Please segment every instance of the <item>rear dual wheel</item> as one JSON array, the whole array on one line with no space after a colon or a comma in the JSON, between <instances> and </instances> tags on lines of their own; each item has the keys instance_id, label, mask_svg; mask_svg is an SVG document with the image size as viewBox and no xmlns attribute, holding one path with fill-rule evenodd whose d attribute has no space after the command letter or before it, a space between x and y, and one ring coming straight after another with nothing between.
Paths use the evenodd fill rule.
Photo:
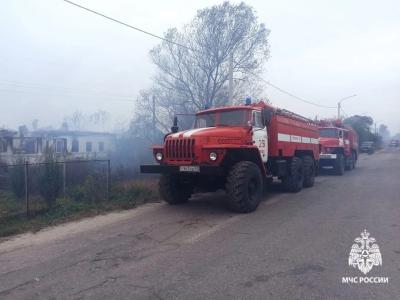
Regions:
<instances>
[{"instance_id":1,"label":"rear dual wheel","mask_svg":"<svg viewBox=\"0 0 400 300\"><path fill-rule=\"evenodd\" d=\"M345 170L347 171L352 170L352 157L347 157L345 160Z\"/></svg>"},{"instance_id":2,"label":"rear dual wheel","mask_svg":"<svg viewBox=\"0 0 400 300\"><path fill-rule=\"evenodd\" d=\"M315 177L316 169L315 165L314 160L311 156L304 156L303 158L304 178L303 187L307 188L313 186L315 182Z\"/></svg>"},{"instance_id":3,"label":"rear dual wheel","mask_svg":"<svg viewBox=\"0 0 400 300\"><path fill-rule=\"evenodd\" d=\"M355 153L355 152L352 153L353 165L353 169L355 169L357 161L357 157Z\"/></svg>"},{"instance_id":4,"label":"rear dual wheel","mask_svg":"<svg viewBox=\"0 0 400 300\"><path fill-rule=\"evenodd\" d=\"M304 168L302 160L298 157L293 157L290 162L289 165L288 175L282 178L282 182L285 190L289 192L295 193L299 192L302 188L304 184Z\"/></svg>"},{"instance_id":5,"label":"rear dual wheel","mask_svg":"<svg viewBox=\"0 0 400 300\"><path fill-rule=\"evenodd\" d=\"M306 155L302 159L298 157L293 157L290 162L288 175L282 179L283 185L286 191L290 192L295 193L299 192L303 187L307 188L313 186L315 182L315 178L316 172L314 159L310 156Z\"/></svg>"}]
</instances>

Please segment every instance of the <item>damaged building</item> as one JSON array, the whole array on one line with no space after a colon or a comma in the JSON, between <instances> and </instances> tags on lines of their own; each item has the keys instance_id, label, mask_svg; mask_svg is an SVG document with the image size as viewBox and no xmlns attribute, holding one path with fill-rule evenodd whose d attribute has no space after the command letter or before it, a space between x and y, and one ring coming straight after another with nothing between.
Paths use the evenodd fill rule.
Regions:
<instances>
[{"instance_id":1,"label":"damaged building","mask_svg":"<svg viewBox=\"0 0 400 300\"><path fill-rule=\"evenodd\" d=\"M45 157L46 153L51 153L57 160L72 160L81 159L85 160L98 159L107 159L109 155L115 148L115 134L85 131L53 130L40 130L29 132L20 132L2 129L0 132L0 162L3 164L14 164L18 162L28 161L32 163L42 161Z\"/></svg>"}]
</instances>

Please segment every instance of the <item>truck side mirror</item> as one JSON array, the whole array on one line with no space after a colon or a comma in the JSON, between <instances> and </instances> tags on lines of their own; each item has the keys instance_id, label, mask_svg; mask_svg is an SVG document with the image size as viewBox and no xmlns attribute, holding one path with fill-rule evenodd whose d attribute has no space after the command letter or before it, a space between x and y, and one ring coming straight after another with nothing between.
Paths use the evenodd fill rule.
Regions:
<instances>
[{"instance_id":1,"label":"truck side mirror","mask_svg":"<svg viewBox=\"0 0 400 300\"><path fill-rule=\"evenodd\" d=\"M173 133L177 133L179 131L178 122L177 116L175 116L173 120L173 126L171 128L171 132Z\"/></svg>"},{"instance_id":2,"label":"truck side mirror","mask_svg":"<svg viewBox=\"0 0 400 300\"><path fill-rule=\"evenodd\" d=\"M273 112L272 111L265 108L263 109L262 110L262 116L264 125L267 126L270 124L273 114Z\"/></svg>"}]
</instances>

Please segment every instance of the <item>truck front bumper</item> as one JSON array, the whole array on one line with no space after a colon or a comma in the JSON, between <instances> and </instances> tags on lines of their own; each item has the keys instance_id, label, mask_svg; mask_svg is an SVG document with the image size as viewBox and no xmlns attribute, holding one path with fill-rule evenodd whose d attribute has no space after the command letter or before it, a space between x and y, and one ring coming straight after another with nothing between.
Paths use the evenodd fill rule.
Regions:
<instances>
[{"instance_id":1,"label":"truck front bumper","mask_svg":"<svg viewBox=\"0 0 400 300\"><path fill-rule=\"evenodd\" d=\"M320 154L320 159L323 160L333 160L337 159L337 154Z\"/></svg>"},{"instance_id":2,"label":"truck front bumper","mask_svg":"<svg viewBox=\"0 0 400 300\"><path fill-rule=\"evenodd\" d=\"M185 166L163 165L140 165L140 172L143 173L164 174L179 173L183 174L188 173L192 174L211 175L224 175L224 169L218 166L201 165L199 166Z\"/></svg>"},{"instance_id":3,"label":"truck front bumper","mask_svg":"<svg viewBox=\"0 0 400 300\"><path fill-rule=\"evenodd\" d=\"M319 164L321 168L328 167L333 167L337 158L337 154L320 154L320 157Z\"/></svg>"}]
</instances>

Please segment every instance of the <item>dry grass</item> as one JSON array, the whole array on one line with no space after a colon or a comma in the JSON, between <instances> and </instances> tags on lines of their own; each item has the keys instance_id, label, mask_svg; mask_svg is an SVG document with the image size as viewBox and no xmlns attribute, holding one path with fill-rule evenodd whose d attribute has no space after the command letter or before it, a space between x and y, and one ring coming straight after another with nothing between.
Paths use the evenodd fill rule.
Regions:
<instances>
[{"instance_id":1,"label":"dry grass","mask_svg":"<svg viewBox=\"0 0 400 300\"><path fill-rule=\"evenodd\" d=\"M154 202L158 202L158 179L151 178L142 180L130 180L114 184L111 190L109 199L96 202L88 201L84 199L80 201L76 201L72 199L58 199L56 205L52 209L39 213L35 216L28 218L24 215L14 216L0 216L0 237L8 236L30 231L36 231L48 226L67 222L101 214L108 212L134 208L145 203ZM10 205L9 198L4 204Z\"/></svg>"},{"instance_id":2,"label":"dry grass","mask_svg":"<svg viewBox=\"0 0 400 300\"><path fill-rule=\"evenodd\" d=\"M117 184L117 186L123 187L124 188L137 187L144 188L155 191L155 193L158 189L158 178L149 178L147 179L133 179L124 181Z\"/></svg>"}]
</instances>

